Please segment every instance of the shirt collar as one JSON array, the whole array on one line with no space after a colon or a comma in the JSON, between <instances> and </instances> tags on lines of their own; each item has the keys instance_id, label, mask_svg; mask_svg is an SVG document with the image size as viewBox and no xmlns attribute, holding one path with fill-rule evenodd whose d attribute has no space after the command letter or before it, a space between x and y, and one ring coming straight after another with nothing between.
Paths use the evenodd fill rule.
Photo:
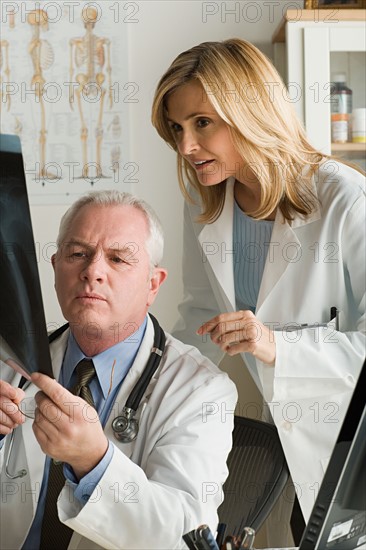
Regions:
<instances>
[{"instance_id":1,"label":"shirt collar","mask_svg":"<svg viewBox=\"0 0 366 550\"><path fill-rule=\"evenodd\" d=\"M66 387L70 387L71 379L76 366L83 358L92 359L96 372L97 377L105 399L116 387L123 380L133 363L144 335L147 323L147 316L144 321L138 329L131 336L98 354L92 357L86 357L78 345L73 335L70 331L66 350L62 367L62 384Z\"/></svg>"}]
</instances>

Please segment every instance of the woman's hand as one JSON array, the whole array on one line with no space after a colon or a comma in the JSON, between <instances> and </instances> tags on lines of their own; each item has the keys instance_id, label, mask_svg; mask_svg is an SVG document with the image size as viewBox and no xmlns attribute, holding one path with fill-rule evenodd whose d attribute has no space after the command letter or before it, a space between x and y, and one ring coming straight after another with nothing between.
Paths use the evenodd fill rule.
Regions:
<instances>
[{"instance_id":1,"label":"woman's hand","mask_svg":"<svg viewBox=\"0 0 366 550\"><path fill-rule=\"evenodd\" d=\"M276 357L276 349L275 340L273 332L260 322L250 310L246 310L229 313L220 314L205 323L197 330L197 334L202 336L206 334L210 335L212 341L230 356L245 352L249 352L256 358L269 365L274 365Z\"/></svg>"}]
</instances>

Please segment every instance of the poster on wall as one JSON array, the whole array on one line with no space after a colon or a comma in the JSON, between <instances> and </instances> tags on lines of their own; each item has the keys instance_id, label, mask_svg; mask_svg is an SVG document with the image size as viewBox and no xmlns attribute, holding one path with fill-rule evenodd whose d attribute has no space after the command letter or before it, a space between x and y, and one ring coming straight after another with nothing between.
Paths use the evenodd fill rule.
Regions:
<instances>
[{"instance_id":1,"label":"poster on wall","mask_svg":"<svg viewBox=\"0 0 366 550\"><path fill-rule=\"evenodd\" d=\"M123 3L78 1L23 1L1 1L0 82L1 86L0 109L0 133L18 135L21 141L30 204L72 203L77 196L91 190L114 188L130 192L138 168L128 156L128 108L136 99L136 84L128 82L127 28L119 12Z\"/></svg>"}]
</instances>

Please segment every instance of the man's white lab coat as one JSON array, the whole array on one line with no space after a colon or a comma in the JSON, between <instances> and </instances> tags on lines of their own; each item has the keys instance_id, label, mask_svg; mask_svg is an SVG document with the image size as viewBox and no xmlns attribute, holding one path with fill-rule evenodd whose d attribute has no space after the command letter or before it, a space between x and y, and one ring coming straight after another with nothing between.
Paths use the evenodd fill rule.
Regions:
<instances>
[{"instance_id":1,"label":"man's white lab coat","mask_svg":"<svg viewBox=\"0 0 366 550\"><path fill-rule=\"evenodd\" d=\"M74 497L70 486L66 485L62 491L58 506L60 519L75 531L70 542L69 548L160 549L185 548L182 535L204 523L208 523L214 532L218 521L216 511L223 498L221 486L227 476L226 459L232 444L233 412L237 398L236 388L230 379L195 349L187 346L167 335L166 350L159 368L147 390L138 412L140 427L136 441L129 444L118 443L112 434L111 422L122 410L127 398L146 365L153 343L153 326L149 318L145 335L137 356L123 383L105 428L105 433L115 446L113 459L84 508ZM42 479L45 457L33 435L31 419L16 430L9 468L12 473L24 468L29 472L25 477L11 480L6 477L4 470L4 459L8 455L9 435L1 451L1 550L21 548L35 514L37 497ZM59 375L68 335L68 330L50 346L55 377ZM15 385L17 375L3 363L1 374ZM25 393L32 396L38 390L35 386L30 386Z\"/></svg>"}]
</instances>

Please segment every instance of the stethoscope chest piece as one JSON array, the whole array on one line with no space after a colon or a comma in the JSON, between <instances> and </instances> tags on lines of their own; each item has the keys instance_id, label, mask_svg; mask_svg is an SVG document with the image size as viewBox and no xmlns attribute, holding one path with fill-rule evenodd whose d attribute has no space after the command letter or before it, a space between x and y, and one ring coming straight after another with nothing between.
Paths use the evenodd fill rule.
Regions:
<instances>
[{"instance_id":1,"label":"stethoscope chest piece","mask_svg":"<svg viewBox=\"0 0 366 550\"><path fill-rule=\"evenodd\" d=\"M135 440L137 436L138 432L138 420L133 418L135 411L129 408L124 407L121 415L115 418L112 423L112 428L115 438L119 441L123 443L129 443Z\"/></svg>"}]
</instances>

